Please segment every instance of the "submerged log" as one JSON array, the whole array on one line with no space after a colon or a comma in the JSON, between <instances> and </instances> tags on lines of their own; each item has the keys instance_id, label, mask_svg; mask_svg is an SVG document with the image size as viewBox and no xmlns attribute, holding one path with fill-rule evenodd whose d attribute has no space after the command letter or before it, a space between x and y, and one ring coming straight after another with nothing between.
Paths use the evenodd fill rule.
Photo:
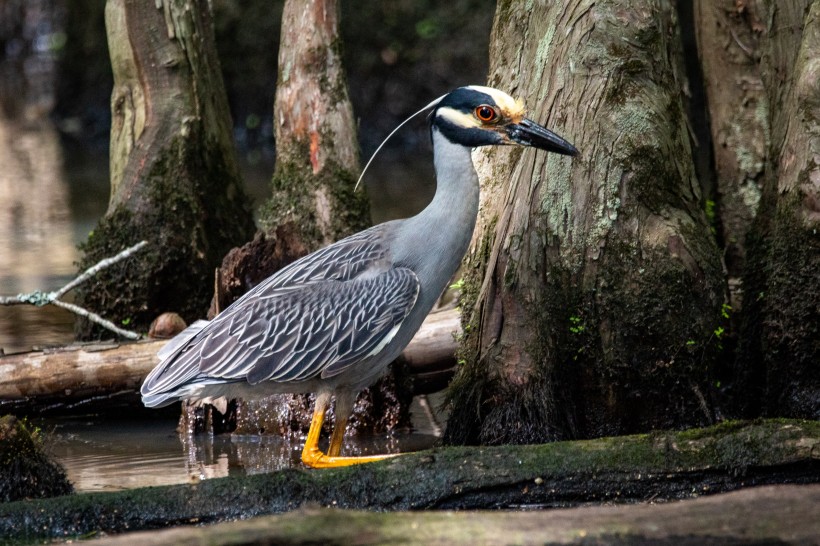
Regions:
<instances>
[{"instance_id":1,"label":"submerged log","mask_svg":"<svg viewBox=\"0 0 820 546\"><path fill-rule=\"evenodd\" d=\"M327 507L375 510L476 509L572 507L592 502L631 502L682 499L735 490L741 487L779 483L807 484L820 482L820 421L772 420L753 422L730 422L704 429L526 446L450 447L409 454L370 464L329 470L285 470L269 474L207 480L196 484L145 488L113 493L93 493L0 505L0 535L15 540L36 540L159 528L177 525L216 522L291 511L311 503Z\"/></svg>"},{"instance_id":2,"label":"submerged log","mask_svg":"<svg viewBox=\"0 0 820 546\"><path fill-rule=\"evenodd\" d=\"M820 485L804 486L772 486L750 489L677 503L645 504L634 506L594 506L571 509L510 512L442 512L376 513L313 507L278 516L270 516L206 527L189 527L153 532L142 532L107 538L94 542L99 546L140 544L146 546L173 544L181 545L216 544L286 544L294 546L320 544L477 544L629 544L635 546L665 544L761 544L798 545L817 544L820 539L820 524L816 517L816 508L820 503Z\"/></svg>"},{"instance_id":3,"label":"submerged log","mask_svg":"<svg viewBox=\"0 0 820 546\"><path fill-rule=\"evenodd\" d=\"M133 397L145 377L157 363L156 352L167 342L163 340L131 343L105 343L81 344L65 347L4 356L0 357L0 412L12 412L42 409L57 404L77 403L91 399L107 397ZM456 345L453 335L459 328L458 312L454 309L430 315L403 354L411 369L418 368L420 373L429 373L435 363L439 361L445 370L453 365Z\"/></svg>"}]
</instances>

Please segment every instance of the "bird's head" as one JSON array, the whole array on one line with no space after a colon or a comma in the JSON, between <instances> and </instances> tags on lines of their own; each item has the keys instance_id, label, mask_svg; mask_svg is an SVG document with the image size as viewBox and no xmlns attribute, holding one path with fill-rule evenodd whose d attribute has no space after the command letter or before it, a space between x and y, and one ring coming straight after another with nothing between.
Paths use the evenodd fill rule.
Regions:
<instances>
[{"instance_id":1,"label":"bird's head","mask_svg":"<svg viewBox=\"0 0 820 546\"><path fill-rule=\"evenodd\" d=\"M423 112L433 109L430 115L431 129L437 130L453 143L471 147L510 144L530 146L557 153L572 156L578 155L578 150L570 143L556 134L524 116L525 111L522 103L497 89L479 86L462 87L434 100L399 124L380 144L365 166L355 186L357 188L370 164L387 141L402 127L412 119Z\"/></svg>"},{"instance_id":2,"label":"bird's head","mask_svg":"<svg viewBox=\"0 0 820 546\"><path fill-rule=\"evenodd\" d=\"M456 89L432 103L431 126L439 131L451 142L472 147L488 145L501 145L512 144L530 146L561 154L573 156L578 155L578 150L566 140L524 116L525 112L523 104L502 91L493 88L478 86L468 86Z\"/></svg>"}]
</instances>

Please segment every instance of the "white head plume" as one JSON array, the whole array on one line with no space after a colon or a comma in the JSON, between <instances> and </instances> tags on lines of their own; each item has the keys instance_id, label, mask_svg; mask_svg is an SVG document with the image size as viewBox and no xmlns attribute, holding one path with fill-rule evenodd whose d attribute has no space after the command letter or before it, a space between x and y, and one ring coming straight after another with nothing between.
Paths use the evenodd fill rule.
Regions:
<instances>
[{"instance_id":1,"label":"white head plume","mask_svg":"<svg viewBox=\"0 0 820 546\"><path fill-rule=\"evenodd\" d=\"M378 153L388 140L401 128L412 119L421 113L436 106L446 95L442 95L411 115L403 121L384 139L371 156L361 173L354 187L354 191L356 191L366 171Z\"/></svg>"}]
</instances>

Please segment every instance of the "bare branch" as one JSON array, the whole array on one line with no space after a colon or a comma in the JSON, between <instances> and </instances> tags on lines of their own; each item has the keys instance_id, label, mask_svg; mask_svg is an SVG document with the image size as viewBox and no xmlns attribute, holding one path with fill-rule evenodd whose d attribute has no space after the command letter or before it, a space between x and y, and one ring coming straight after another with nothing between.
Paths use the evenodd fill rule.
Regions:
<instances>
[{"instance_id":1,"label":"bare branch","mask_svg":"<svg viewBox=\"0 0 820 546\"><path fill-rule=\"evenodd\" d=\"M50 304L66 309L98 324L122 337L129 339L139 339L140 335L135 332L125 330L98 315L79 306L59 300L66 293L95 275L102 270L129 257L143 248L147 245L147 241L141 241L112 257L104 259L88 269L57 291L49 292L36 291L7 297L0 297L0 305L15 305L28 304L40 307Z\"/></svg>"},{"instance_id":2,"label":"bare branch","mask_svg":"<svg viewBox=\"0 0 820 546\"><path fill-rule=\"evenodd\" d=\"M102 326L107 329L112 331L124 338L135 340L140 339L141 335L135 332L123 329L116 326L116 325L93 312L87 310L77 305L59 300L54 300L49 303L68 310L79 316L83 317Z\"/></svg>"},{"instance_id":3,"label":"bare branch","mask_svg":"<svg viewBox=\"0 0 820 546\"><path fill-rule=\"evenodd\" d=\"M72 281L54 293L54 299L57 299L83 282L95 275L100 271L112 265L129 257L145 247L149 243L146 241L142 241L126 249L112 257L104 259L88 269Z\"/></svg>"}]
</instances>

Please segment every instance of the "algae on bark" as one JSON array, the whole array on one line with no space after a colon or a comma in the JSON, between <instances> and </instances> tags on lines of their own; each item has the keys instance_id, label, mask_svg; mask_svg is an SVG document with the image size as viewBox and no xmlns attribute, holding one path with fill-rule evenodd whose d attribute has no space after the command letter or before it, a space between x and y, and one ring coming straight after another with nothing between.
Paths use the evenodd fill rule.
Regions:
<instances>
[{"instance_id":1,"label":"algae on bark","mask_svg":"<svg viewBox=\"0 0 820 546\"><path fill-rule=\"evenodd\" d=\"M452 443L532 442L712 423L710 367L716 348L715 333L724 299L721 259L706 218L693 163L681 98L680 41L673 7L653 1L613 0L605 2L577 1L560 4L499 3L492 37L490 84L519 95L528 107L528 116L558 132L576 145L582 155L572 159L536 151L483 150L476 153L482 184L482 206L473 248L466 261L468 298L463 301L465 331L461 351L462 369L448 395L452 411L445 438Z\"/></svg>"},{"instance_id":2,"label":"algae on bark","mask_svg":"<svg viewBox=\"0 0 820 546\"><path fill-rule=\"evenodd\" d=\"M796 0L787 2L763 2L767 37L761 62L761 70L770 105L772 136L759 213L750 234L747 271L744 280L744 318L735 370L739 378L738 390L752 394L740 410L749 415L756 414L820 418L820 255L820 75L820 1Z\"/></svg>"},{"instance_id":3,"label":"algae on bark","mask_svg":"<svg viewBox=\"0 0 820 546\"><path fill-rule=\"evenodd\" d=\"M110 0L106 7L106 22L115 81L112 96L111 167L111 196L107 213L82 246L84 253L80 270L143 239L151 243L146 251L110 268L77 291L78 303L134 330L145 331L152 320L163 311L176 311L189 322L201 317L207 309L214 268L230 248L250 238L254 224L241 184L232 141L231 124L215 46L208 2L198 0L139 3ZM80 334L88 336L93 331L84 322Z\"/></svg>"},{"instance_id":4,"label":"algae on bark","mask_svg":"<svg viewBox=\"0 0 820 546\"><path fill-rule=\"evenodd\" d=\"M66 476L64 469L50 458L44 446L42 432L25 420L19 420L10 415L0 416L0 503L14 501L66 495L73 492L73 488Z\"/></svg>"},{"instance_id":5,"label":"algae on bark","mask_svg":"<svg viewBox=\"0 0 820 546\"><path fill-rule=\"evenodd\" d=\"M412 453L365 465L321 470L289 469L266 474L209 479L193 484L142 488L118 492L90 493L43 500L0 504L0 536L31 541L52 538L66 539L92 533L110 533L251 518L259 515L286 512L310 505L378 511L516 509L529 505L544 508L577 506L596 502L620 503L683 499L771 483L818 483L818 445L820 441L820 422L771 420L759 422L731 422L704 429L524 446L450 447Z\"/></svg>"}]
</instances>

